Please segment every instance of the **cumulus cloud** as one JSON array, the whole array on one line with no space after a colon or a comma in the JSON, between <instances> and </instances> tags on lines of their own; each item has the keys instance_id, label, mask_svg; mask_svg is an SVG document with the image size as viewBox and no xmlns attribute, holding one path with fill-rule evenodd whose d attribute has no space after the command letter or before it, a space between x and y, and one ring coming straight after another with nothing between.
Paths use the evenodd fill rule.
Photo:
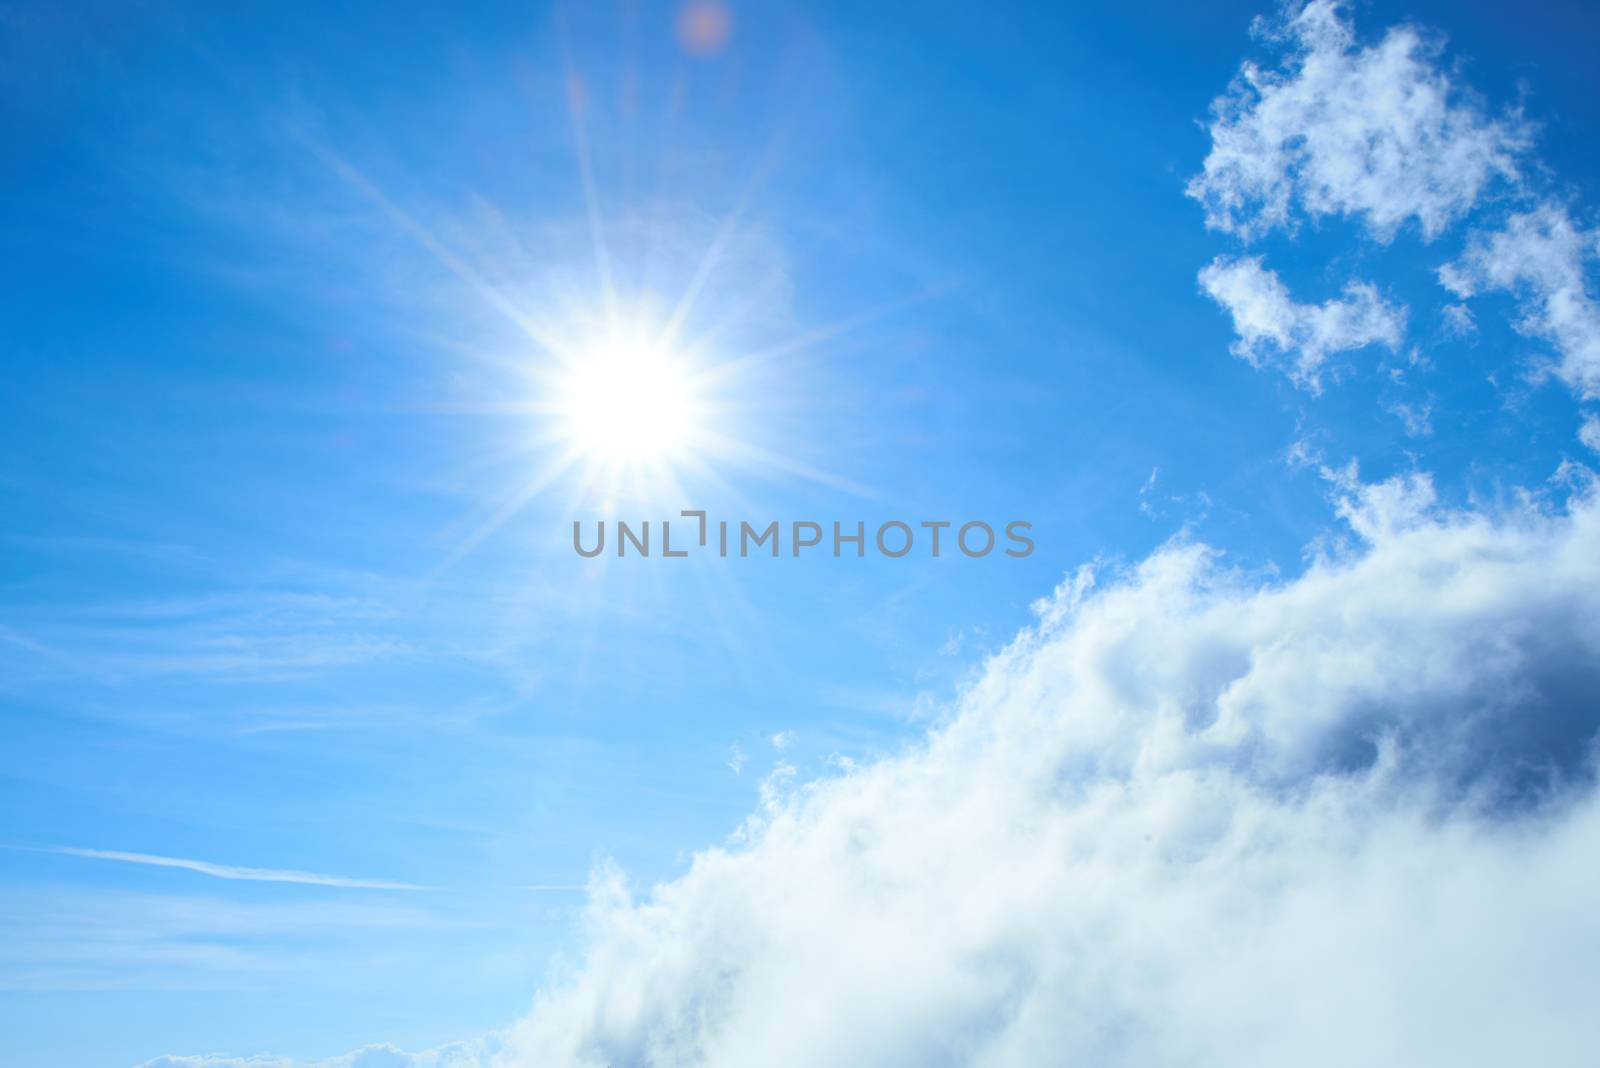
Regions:
<instances>
[{"instance_id":1,"label":"cumulus cloud","mask_svg":"<svg viewBox=\"0 0 1600 1068\"><path fill-rule=\"evenodd\" d=\"M1564 207L1547 201L1533 210L1514 214L1499 229L1475 232L1461 258L1440 270L1441 282L1459 297L1470 297L1488 290L1503 290L1518 296L1521 314L1516 326L1525 334L1551 342L1560 356L1555 373L1585 400L1600 397L1600 308L1588 287L1588 267L1600 253L1600 234L1577 227Z\"/></svg>"},{"instance_id":2,"label":"cumulus cloud","mask_svg":"<svg viewBox=\"0 0 1600 1068\"><path fill-rule=\"evenodd\" d=\"M1084 568L1038 606L1038 621L989 662L950 722L910 752L793 790L778 784L734 843L700 854L687 874L636 899L615 874L596 884L587 957L566 983L544 994L496 1064L533 1066L1102 1065L1588 1064L1600 1031L1587 1002L1599 970L1600 816L1589 758L1600 706L1600 506L1591 493L1558 510L1529 503L1497 517L1444 510L1422 474L1369 485L1349 471L1332 474L1348 530L1291 582L1235 571L1207 546L1176 541L1124 574Z\"/></svg>"},{"instance_id":3,"label":"cumulus cloud","mask_svg":"<svg viewBox=\"0 0 1600 1068\"><path fill-rule=\"evenodd\" d=\"M1330 354L1380 343L1397 350L1404 334L1406 308L1383 301L1374 285L1355 281L1346 286L1344 299L1331 299L1320 304L1296 303L1277 273L1264 267L1261 257L1217 258L1198 274L1202 290L1231 314L1237 338L1230 351L1257 367L1279 365L1296 384L1314 391L1320 389L1322 369Z\"/></svg>"},{"instance_id":4,"label":"cumulus cloud","mask_svg":"<svg viewBox=\"0 0 1600 1068\"><path fill-rule=\"evenodd\" d=\"M1204 206L1209 226L1248 238L1293 225L1302 216L1345 215L1361 219L1378 239L1386 240L1411 219L1431 239L1468 211L1494 180L1517 178L1517 154L1528 144L1529 132L1518 118L1495 118L1436 65L1436 50L1412 26L1393 27L1375 46L1359 47L1338 3L1314 0L1276 26L1258 25L1260 33L1289 47L1279 70L1245 62L1231 90L1213 104L1212 149L1187 192Z\"/></svg>"}]
</instances>

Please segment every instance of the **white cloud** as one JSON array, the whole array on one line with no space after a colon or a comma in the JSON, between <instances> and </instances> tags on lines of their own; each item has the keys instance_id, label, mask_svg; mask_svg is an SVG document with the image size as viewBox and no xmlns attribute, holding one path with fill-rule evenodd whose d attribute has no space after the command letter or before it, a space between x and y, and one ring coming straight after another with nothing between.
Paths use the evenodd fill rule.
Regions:
<instances>
[{"instance_id":1,"label":"white cloud","mask_svg":"<svg viewBox=\"0 0 1600 1068\"><path fill-rule=\"evenodd\" d=\"M1359 220L1381 241L1411 220L1429 240L1469 214L1496 179L1524 205L1535 196L1517 169L1532 137L1521 116L1492 117L1468 87L1456 83L1439 65L1437 50L1414 26L1392 27L1375 46L1360 47L1340 3L1313 0L1274 23L1258 22L1258 33L1287 47L1281 68L1267 69L1247 61L1231 90L1216 101L1211 150L1187 191L1205 207L1208 225L1248 240L1276 228L1294 229L1303 218L1340 214ZM1600 399L1600 306L1589 284L1592 263L1600 254L1600 233L1577 226L1566 208L1548 198L1530 210L1513 211L1501 226L1474 230L1459 258L1438 270L1442 284L1461 300L1495 289L1513 293L1520 304L1517 330L1550 343L1559 355L1552 369L1582 400ZM1328 354L1377 342L1398 348L1407 309L1385 303L1371 283L1351 282L1343 299L1300 305L1260 258L1218 258L1199 274L1203 290L1231 313L1238 337L1231 350L1256 366L1279 366L1300 386L1317 391ZM1401 417L1410 436L1425 436L1431 429L1431 413L1423 402L1386 400L1383 406ZM1478 331L1472 310L1463 302L1441 308L1444 336L1465 339Z\"/></svg>"},{"instance_id":2,"label":"white cloud","mask_svg":"<svg viewBox=\"0 0 1600 1068\"><path fill-rule=\"evenodd\" d=\"M1232 89L1213 104L1212 149L1187 191L1204 206L1208 225L1249 239L1278 227L1292 228L1300 216L1346 215L1362 219L1377 238L1387 241L1402 224L1414 218L1426 238L1436 236L1471 207L1494 179L1517 177L1516 156L1529 141L1521 121L1493 118L1435 65L1435 51L1412 26L1394 27L1374 47L1359 47L1338 3L1316 0L1264 35L1288 43L1289 53L1278 71L1245 62Z\"/></svg>"},{"instance_id":3,"label":"white cloud","mask_svg":"<svg viewBox=\"0 0 1600 1068\"><path fill-rule=\"evenodd\" d=\"M1533 210L1512 215L1500 230L1475 232L1461 258L1440 270L1441 282L1459 297L1470 297L1487 290L1505 290L1519 296L1522 315L1516 325L1523 333L1552 342L1561 357L1555 373L1585 400L1600 397L1600 309L1587 284L1587 266L1600 252L1600 234L1579 229L1562 206L1547 202Z\"/></svg>"},{"instance_id":4,"label":"white cloud","mask_svg":"<svg viewBox=\"0 0 1600 1068\"><path fill-rule=\"evenodd\" d=\"M700 854L688 874L635 900L615 874L593 892L587 957L565 985L545 993L495 1064L593 1066L1096 1065L1589 1064L1600 1030L1586 1002L1599 976L1600 813L1586 756L1600 707L1600 503L1586 496L1564 512L1529 505L1495 518L1441 510L1425 475L1365 486L1349 470L1333 477L1355 541L1316 558L1303 577L1283 583L1234 572L1208 547L1176 542L1105 585L1086 568L1040 605L1039 623L990 661L951 723L909 753L792 790L778 784L734 844Z\"/></svg>"},{"instance_id":5,"label":"white cloud","mask_svg":"<svg viewBox=\"0 0 1600 1068\"><path fill-rule=\"evenodd\" d=\"M1279 365L1297 385L1315 391L1320 389L1321 375L1329 354L1381 343L1397 351L1404 334L1406 308L1385 302L1371 283L1353 282L1346 286L1344 299L1331 299L1319 304L1296 303L1276 272L1264 268L1261 257L1217 258L1200 272L1199 281L1204 291L1230 313L1238 339L1230 350L1256 367Z\"/></svg>"},{"instance_id":6,"label":"white cloud","mask_svg":"<svg viewBox=\"0 0 1600 1068\"><path fill-rule=\"evenodd\" d=\"M1585 446L1600 453L1600 415L1588 414L1580 428L1579 435L1580 440Z\"/></svg>"}]
</instances>

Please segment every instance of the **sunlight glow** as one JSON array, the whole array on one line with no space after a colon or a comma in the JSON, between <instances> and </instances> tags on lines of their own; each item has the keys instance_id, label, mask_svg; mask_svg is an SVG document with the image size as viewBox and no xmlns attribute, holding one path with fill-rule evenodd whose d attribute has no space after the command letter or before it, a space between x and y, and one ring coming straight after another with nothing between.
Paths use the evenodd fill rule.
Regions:
<instances>
[{"instance_id":1,"label":"sunlight glow","mask_svg":"<svg viewBox=\"0 0 1600 1068\"><path fill-rule=\"evenodd\" d=\"M586 459L603 467L658 468L689 453L702 433L706 411L693 371L684 357L641 331L617 331L611 336L583 346L573 354L557 390L556 409L561 435Z\"/></svg>"}]
</instances>

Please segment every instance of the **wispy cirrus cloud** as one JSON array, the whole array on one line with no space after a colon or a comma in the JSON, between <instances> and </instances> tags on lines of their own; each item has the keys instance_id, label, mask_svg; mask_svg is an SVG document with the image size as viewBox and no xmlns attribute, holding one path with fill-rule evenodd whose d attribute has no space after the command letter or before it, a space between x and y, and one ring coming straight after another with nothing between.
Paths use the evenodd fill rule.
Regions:
<instances>
[{"instance_id":1,"label":"wispy cirrus cloud","mask_svg":"<svg viewBox=\"0 0 1600 1068\"><path fill-rule=\"evenodd\" d=\"M238 895L231 888L194 880L177 880L161 889L134 891L99 882L85 888L54 882L13 885L0 890L0 990L31 992L109 990L161 991L239 989L255 987L267 977L305 987L325 980L328 945L371 962L402 937L414 944L433 938L458 948L482 935L477 916L459 900L440 902L440 895L323 892Z\"/></svg>"},{"instance_id":2,"label":"wispy cirrus cloud","mask_svg":"<svg viewBox=\"0 0 1600 1068\"><path fill-rule=\"evenodd\" d=\"M142 1063L136 1068L482 1068L502 1048L495 1035L484 1038L450 1044L415 1053L406 1052L391 1044L379 1044L329 1059L307 1062L265 1054L242 1057L221 1054L194 1056L162 1056Z\"/></svg>"},{"instance_id":3,"label":"wispy cirrus cloud","mask_svg":"<svg viewBox=\"0 0 1600 1068\"><path fill-rule=\"evenodd\" d=\"M140 680L181 679L230 683L291 678L393 658L408 650L407 636L397 632L395 612L379 598L284 590L220 592L204 596L42 606L8 605L9 620L0 625L0 642L43 655L8 665L11 687L75 680L114 686Z\"/></svg>"},{"instance_id":4,"label":"wispy cirrus cloud","mask_svg":"<svg viewBox=\"0 0 1600 1068\"><path fill-rule=\"evenodd\" d=\"M273 869L221 864L200 860L123 851L61 846L42 847L42 851L61 855L184 870L220 879L272 883L284 883L335 888L404 891L424 891L432 888L422 885L396 881L359 878L290 869Z\"/></svg>"}]
</instances>

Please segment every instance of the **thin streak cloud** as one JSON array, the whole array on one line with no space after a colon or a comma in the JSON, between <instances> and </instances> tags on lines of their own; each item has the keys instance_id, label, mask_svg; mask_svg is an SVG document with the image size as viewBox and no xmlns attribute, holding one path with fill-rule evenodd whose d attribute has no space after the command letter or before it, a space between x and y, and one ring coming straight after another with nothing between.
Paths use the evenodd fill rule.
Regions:
<instances>
[{"instance_id":1,"label":"thin streak cloud","mask_svg":"<svg viewBox=\"0 0 1600 1068\"><path fill-rule=\"evenodd\" d=\"M337 888L406 891L424 891L432 888L423 885L395 881L358 878L288 869L272 869L218 864L201 860L111 850L59 846L46 848L42 851L62 855L179 869L228 880L306 885Z\"/></svg>"}]
</instances>

